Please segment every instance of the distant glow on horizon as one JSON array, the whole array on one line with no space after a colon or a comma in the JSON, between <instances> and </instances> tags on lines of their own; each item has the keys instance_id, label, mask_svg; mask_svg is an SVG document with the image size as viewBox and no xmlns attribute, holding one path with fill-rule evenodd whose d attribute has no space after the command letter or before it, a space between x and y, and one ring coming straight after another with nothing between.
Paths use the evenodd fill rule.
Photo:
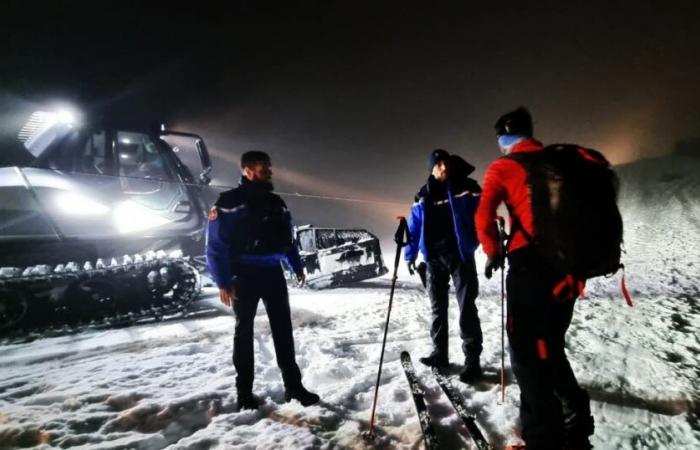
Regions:
<instances>
[{"instance_id":1,"label":"distant glow on horizon","mask_svg":"<svg viewBox=\"0 0 700 450\"><path fill-rule=\"evenodd\" d=\"M616 117L614 122L610 123L607 129L601 131L601 137L597 142L593 142L594 148L602 152L607 159L614 165L629 163L659 152L652 151L649 146L655 144L651 132L659 119L657 110L652 107L639 108L635 111Z\"/></svg>"}]
</instances>

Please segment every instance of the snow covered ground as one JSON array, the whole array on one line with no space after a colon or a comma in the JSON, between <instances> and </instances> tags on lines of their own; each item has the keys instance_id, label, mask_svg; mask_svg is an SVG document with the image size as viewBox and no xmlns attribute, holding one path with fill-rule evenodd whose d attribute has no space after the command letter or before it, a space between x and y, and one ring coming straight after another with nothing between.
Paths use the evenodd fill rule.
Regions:
<instances>
[{"instance_id":1,"label":"snow covered ground","mask_svg":"<svg viewBox=\"0 0 700 450\"><path fill-rule=\"evenodd\" d=\"M0 347L0 447L139 449L276 448L422 448L417 418L398 359L401 349L409 350L416 359L430 350L428 299L417 281L404 274L398 281L378 405L379 442L368 446L359 435L367 428L391 281L385 277L339 289L319 291L292 289L291 300L298 361L307 386L321 395L322 403L308 408L283 401L284 392L263 306L256 319L256 392L266 400L259 411L235 412L234 370L231 361L233 316L225 312L107 331L92 331ZM569 334L568 349L575 373L592 396L596 428L592 443L599 449L700 449L700 333L700 192L698 180L699 158L675 156L619 168L623 180L622 203L626 226L628 286L636 304L627 308L619 292L619 277L589 283L586 299L579 302ZM488 380L476 387L456 383L480 421L480 427L497 448L516 440L519 390L510 380L503 404L496 384L500 359L500 278L484 281L478 303L485 339L483 358ZM466 432L427 370L416 363L443 448L471 448ZM455 374L461 362L455 304L451 305L451 357ZM209 287L204 301L216 305L215 292ZM385 261L392 262L394 249L385 248Z\"/></svg>"}]
</instances>

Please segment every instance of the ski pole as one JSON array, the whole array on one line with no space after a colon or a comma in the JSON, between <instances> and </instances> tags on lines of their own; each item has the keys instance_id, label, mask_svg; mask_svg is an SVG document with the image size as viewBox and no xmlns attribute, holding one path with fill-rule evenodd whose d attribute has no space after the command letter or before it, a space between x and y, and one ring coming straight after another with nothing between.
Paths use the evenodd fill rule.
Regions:
<instances>
[{"instance_id":1,"label":"ski pole","mask_svg":"<svg viewBox=\"0 0 700 450\"><path fill-rule=\"evenodd\" d=\"M504 273L505 265L506 240L507 236L505 230L505 221L503 217L499 216L496 220L497 220L500 248L502 258L501 263L501 342L501 369L500 373L501 391L501 403L505 402L505 361L504 363L505 347L504 342L505 338L504 333L505 335L504 310L505 296L504 292L505 288L505 277Z\"/></svg>"},{"instance_id":2,"label":"ski pole","mask_svg":"<svg viewBox=\"0 0 700 450\"><path fill-rule=\"evenodd\" d=\"M375 414L378 396L378 392L382 369L386 343L395 287L397 279L397 273L400 260L402 247L406 246L409 240L407 224L405 217L398 217L399 225L395 234L394 240L397 244L394 264L394 271L392 279L389 302L384 330L383 340L381 349L379 365L369 426L367 437L374 438L374 428Z\"/></svg>"}]
</instances>

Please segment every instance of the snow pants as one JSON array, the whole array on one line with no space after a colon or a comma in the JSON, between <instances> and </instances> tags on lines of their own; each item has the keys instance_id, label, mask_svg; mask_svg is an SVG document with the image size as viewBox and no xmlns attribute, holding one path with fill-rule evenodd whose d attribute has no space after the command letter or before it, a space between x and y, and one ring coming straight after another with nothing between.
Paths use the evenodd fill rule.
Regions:
<instances>
[{"instance_id":1,"label":"snow pants","mask_svg":"<svg viewBox=\"0 0 700 450\"><path fill-rule=\"evenodd\" d=\"M252 392L254 376L254 322L259 301L263 301L268 317L278 365L282 373L283 380L286 388L294 388L301 385L301 374L295 359L295 352L287 287L281 267L264 268L256 267L244 267L237 270L238 275L234 284L237 297L233 304L235 316L235 328L233 342L233 363L237 373L236 385L239 392Z\"/></svg>"},{"instance_id":2,"label":"snow pants","mask_svg":"<svg viewBox=\"0 0 700 450\"><path fill-rule=\"evenodd\" d=\"M444 254L429 257L427 263L427 287L431 301L432 319L430 334L433 342L433 352L448 358L448 321L449 283L451 275L456 290L459 313L460 336L462 340L462 349L467 359L477 361L482 351L482 333L475 300L478 294L478 281L475 263L473 255L466 261L462 261L458 254Z\"/></svg>"},{"instance_id":3,"label":"snow pants","mask_svg":"<svg viewBox=\"0 0 700 450\"><path fill-rule=\"evenodd\" d=\"M567 448L588 449L588 436L593 434L594 426L588 394L579 385L568 361L565 350L565 335L572 318L575 300L561 301L554 299L552 289L563 276L550 269L529 247L514 251L509 257L509 271L507 277L507 329L510 346L511 364L521 391L520 419L522 428L522 435L528 450L559 450L566 444Z\"/></svg>"}]
</instances>

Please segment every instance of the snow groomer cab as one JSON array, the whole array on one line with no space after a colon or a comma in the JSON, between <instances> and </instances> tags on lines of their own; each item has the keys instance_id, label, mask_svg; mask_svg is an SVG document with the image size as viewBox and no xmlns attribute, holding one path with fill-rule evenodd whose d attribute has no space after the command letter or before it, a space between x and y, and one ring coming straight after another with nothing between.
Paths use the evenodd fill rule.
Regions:
<instances>
[{"instance_id":1,"label":"snow groomer cab","mask_svg":"<svg viewBox=\"0 0 700 450\"><path fill-rule=\"evenodd\" d=\"M199 293L199 274L191 257L202 255L208 201L206 194L211 164L204 140L196 134L170 131L161 126L150 126L102 117L87 118L81 122L65 112L35 112L19 134L19 147L26 153L21 163L0 167L0 334L11 329L31 329L36 326L75 324L108 324L162 316L185 308ZM191 170L182 162L187 159L197 161L197 170ZM180 150L177 143L186 141L191 148L188 154Z\"/></svg>"},{"instance_id":2,"label":"snow groomer cab","mask_svg":"<svg viewBox=\"0 0 700 450\"><path fill-rule=\"evenodd\" d=\"M378 238L364 229L351 229L323 228L306 225L295 228L296 236L300 246L300 253L306 276L306 285L312 289L335 287L340 285L359 281L380 276L389 271L384 265Z\"/></svg>"}]
</instances>

